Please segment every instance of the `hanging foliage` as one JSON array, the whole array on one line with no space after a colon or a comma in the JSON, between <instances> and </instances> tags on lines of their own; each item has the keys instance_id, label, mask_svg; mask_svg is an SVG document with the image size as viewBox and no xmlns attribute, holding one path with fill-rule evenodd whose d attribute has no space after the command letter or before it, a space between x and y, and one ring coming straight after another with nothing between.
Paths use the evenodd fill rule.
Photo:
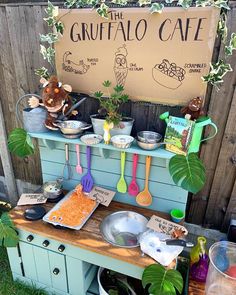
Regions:
<instances>
[{"instance_id":1,"label":"hanging foliage","mask_svg":"<svg viewBox=\"0 0 236 295\"><path fill-rule=\"evenodd\" d=\"M182 276L179 272L179 271L172 269L167 269L160 264L152 264L145 268L145 269L142 276L142 281L143 287L149 286L148 290L149 294L156 295L174 295L176 294L176 290L181 294L182 294L183 286L183 280Z\"/></svg>"},{"instance_id":2,"label":"hanging foliage","mask_svg":"<svg viewBox=\"0 0 236 295\"><path fill-rule=\"evenodd\" d=\"M186 156L182 155L176 155L171 158L169 164L169 171L173 180L175 184L180 186L184 189L195 194L200 191L203 187L205 183L206 179L206 174L204 165L197 155L198 154L192 153L191 153Z\"/></svg>"},{"instance_id":3,"label":"hanging foliage","mask_svg":"<svg viewBox=\"0 0 236 295\"><path fill-rule=\"evenodd\" d=\"M21 128L16 128L9 134L8 143L8 147L10 151L11 152L16 155L22 158L34 154L34 146L31 138L25 130Z\"/></svg>"}]
</instances>

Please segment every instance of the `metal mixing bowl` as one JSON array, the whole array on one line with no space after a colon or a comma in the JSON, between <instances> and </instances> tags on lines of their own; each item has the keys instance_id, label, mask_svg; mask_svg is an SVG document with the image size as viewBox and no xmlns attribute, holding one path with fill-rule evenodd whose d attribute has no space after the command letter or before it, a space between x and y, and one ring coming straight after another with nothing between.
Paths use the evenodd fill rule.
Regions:
<instances>
[{"instance_id":1,"label":"metal mixing bowl","mask_svg":"<svg viewBox=\"0 0 236 295\"><path fill-rule=\"evenodd\" d=\"M93 126L82 121L70 120L67 121L57 122L56 121L55 125L60 128L61 132L66 135L73 135L82 133L83 131L88 129L92 127Z\"/></svg>"},{"instance_id":2,"label":"metal mixing bowl","mask_svg":"<svg viewBox=\"0 0 236 295\"><path fill-rule=\"evenodd\" d=\"M158 148L162 145L166 143L158 142L154 143L150 143L142 142L138 140L136 140L137 143L139 147L145 150L153 150Z\"/></svg>"},{"instance_id":3,"label":"metal mixing bowl","mask_svg":"<svg viewBox=\"0 0 236 295\"><path fill-rule=\"evenodd\" d=\"M142 215L132 211L118 211L105 217L102 222L100 226L100 230L103 237L106 241L113 245L120 247L129 248L133 248L139 246L138 238L140 234L147 230L146 225L148 221L147 218Z\"/></svg>"},{"instance_id":4,"label":"metal mixing bowl","mask_svg":"<svg viewBox=\"0 0 236 295\"><path fill-rule=\"evenodd\" d=\"M161 141L162 137L162 135L156 132L148 131L140 131L142 132L138 132L137 135L138 140L141 142L152 144L156 143Z\"/></svg>"}]
</instances>

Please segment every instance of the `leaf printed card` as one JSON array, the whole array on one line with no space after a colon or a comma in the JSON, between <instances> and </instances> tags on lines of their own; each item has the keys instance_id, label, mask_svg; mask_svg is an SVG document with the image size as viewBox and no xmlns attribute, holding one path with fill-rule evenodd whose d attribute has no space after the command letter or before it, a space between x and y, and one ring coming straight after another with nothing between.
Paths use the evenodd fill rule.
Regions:
<instances>
[{"instance_id":1,"label":"leaf printed card","mask_svg":"<svg viewBox=\"0 0 236 295\"><path fill-rule=\"evenodd\" d=\"M92 190L89 194L88 196L92 199L97 201L99 203L107 207L108 207L112 200L115 195L115 192L101 187L95 186L94 186Z\"/></svg>"},{"instance_id":2,"label":"leaf printed card","mask_svg":"<svg viewBox=\"0 0 236 295\"><path fill-rule=\"evenodd\" d=\"M26 205L30 205L41 204L46 203L47 199L43 194L39 193L25 193L21 195L19 200L18 201L17 205L19 206Z\"/></svg>"}]
</instances>

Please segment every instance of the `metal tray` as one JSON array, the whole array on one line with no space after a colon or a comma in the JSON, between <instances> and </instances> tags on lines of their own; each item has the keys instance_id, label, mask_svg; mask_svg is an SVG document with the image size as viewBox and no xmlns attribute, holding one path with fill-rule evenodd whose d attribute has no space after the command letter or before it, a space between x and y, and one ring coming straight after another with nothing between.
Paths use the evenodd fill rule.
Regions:
<instances>
[{"instance_id":1,"label":"metal tray","mask_svg":"<svg viewBox=\"0 0 236 295\"><path fill-rule=\"evenodd\" d=\"M66 194L64 198L55 205L43 218L43 222L44 221L48 223L53 224L55 226L59 226L68 228L76 230L80 230L91 216L93 213L97 208L99 204L100 203L96 203L95 207L94 208L88 216L84 219L82 223L76 226L69 226L62 223L54 222L50 220L49 219L50 214L54 211L59 209L62 204L67 200L74 191L74 190Z\"/></svg>"}]
</instances>

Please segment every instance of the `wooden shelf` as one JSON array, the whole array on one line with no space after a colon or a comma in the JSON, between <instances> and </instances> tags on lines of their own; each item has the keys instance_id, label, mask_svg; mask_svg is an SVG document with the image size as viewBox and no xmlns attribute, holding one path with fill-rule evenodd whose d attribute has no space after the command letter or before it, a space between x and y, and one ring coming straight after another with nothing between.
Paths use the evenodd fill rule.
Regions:
<instances>
[{"instance_id":1,"label":"wooden shelf","mask_svg":"<svg viewBox=\"0 0 236 295\"><path fill-rule=\"evenodd\" d=\"M142 149L137 146L136 142L134 142L130 148L126 149L119 149L110 144L108 145L101 143L92 146L99 148L100 150L100 154L104 157L108 157L109 155L109 150L121 151L125 151L125 152L134 154L135 153L141 155L156 157L168 160L174 156L175 154L165 150L164 148L159 148L155 150L148 151ZM29 133L30 136L34 138L42 139L43 140L45 145L50 148L53 149L54 147L54 143L52 143L56 141L58 142L62 142L71 144L75 144L86 145L79 138L77 139L68 139L64 137L63 136L59 131L48 131L50 132L40 133Z\"/></svg>"}]
</instances>

